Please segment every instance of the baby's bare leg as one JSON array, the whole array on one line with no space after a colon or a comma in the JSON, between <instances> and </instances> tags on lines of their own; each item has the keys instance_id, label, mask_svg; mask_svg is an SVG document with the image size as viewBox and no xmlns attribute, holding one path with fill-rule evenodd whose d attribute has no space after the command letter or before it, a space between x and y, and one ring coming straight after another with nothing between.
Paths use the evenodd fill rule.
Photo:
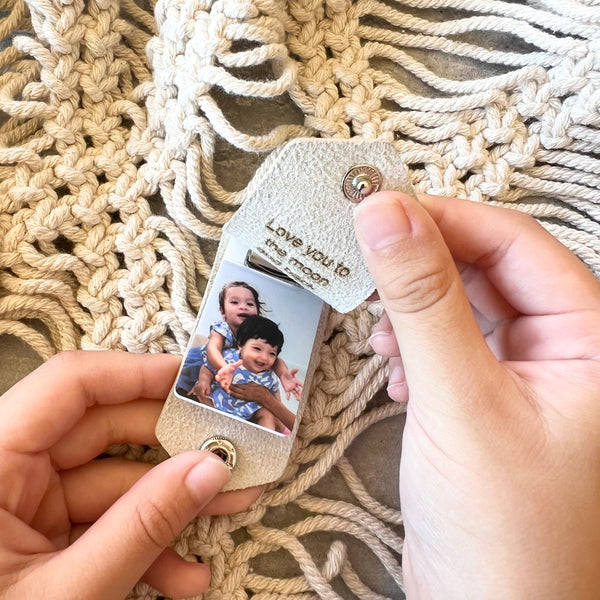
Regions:
<instances>
[{"instance_id":1,"label":"baby's bare leg","mask_svg":"<svg viewBox=\"0 0 600 600\"><path fill-rule=\"evenodd\" d=\"M273 414L268 410L263 407L254 413L253 418L257 424L261 426L272 430L276 430L277 420Z\"/></svg>"}]
</instances>

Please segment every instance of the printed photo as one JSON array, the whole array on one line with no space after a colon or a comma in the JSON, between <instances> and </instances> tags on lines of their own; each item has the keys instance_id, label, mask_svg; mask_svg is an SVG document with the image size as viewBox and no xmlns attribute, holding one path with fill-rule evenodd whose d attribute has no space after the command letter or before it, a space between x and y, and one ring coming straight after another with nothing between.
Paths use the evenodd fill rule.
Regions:
<instances>
[{"instance_id":1,"label":"printed photo","mask_svg":"<svg viewBox=\"0 0 600 600\"><path fill-rule=\"evenodd\" d=\"M310 292L280 276L275 268L259 260L248 260L250 250L236 240L230 240L198 320L175 385L175 395L280 435L288 435L294 427L299 402L306 384L306 375L324 302Z\"/></svg>"}]
</instances>

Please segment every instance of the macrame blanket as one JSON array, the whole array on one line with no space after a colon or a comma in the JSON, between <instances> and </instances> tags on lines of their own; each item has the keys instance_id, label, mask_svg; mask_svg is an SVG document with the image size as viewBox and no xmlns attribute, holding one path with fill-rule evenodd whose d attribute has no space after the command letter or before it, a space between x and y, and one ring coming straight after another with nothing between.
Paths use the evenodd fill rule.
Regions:
<instances>
[{"instance_id":1,"label":"macrame blanket","mask_svg":"<svg viewBox=\"0 0 600 600\"><path fill-rule=\"evenodd\" d=\"M221 228L240 204L245 184L265 157L288 139L302 136L391 140L403 156L416 190L512 207L532 215L600 275L600 2L596 0L356 0L161 0L154 6L132 0L0 0L0 334L20 337L44 359L65 349L116 349L134 352L181 352L191 332ZM214 579L205 599L297 600L347 598L373 599L402 598L402 518L397 506L387 506L375 498L352 464L348 447L363 432L404 411L402 405L372 398L387 378L385 363L371 353L367 340L381 307L366 303L348 315L332 313L308 407L287 470L252 509L239 515L197 520L188 526L175 544L180 553L211 563ZM326 478L335 473L345 483L346 498L327 496ZM114 452L149 460L161 457L157 449L122 447ZM155 591L140 583L131 598L157 598ZM398 434L381 448L399 453ZM284 558L290 563L285 572L271 568Z\"/></svg>"}]
</instances>

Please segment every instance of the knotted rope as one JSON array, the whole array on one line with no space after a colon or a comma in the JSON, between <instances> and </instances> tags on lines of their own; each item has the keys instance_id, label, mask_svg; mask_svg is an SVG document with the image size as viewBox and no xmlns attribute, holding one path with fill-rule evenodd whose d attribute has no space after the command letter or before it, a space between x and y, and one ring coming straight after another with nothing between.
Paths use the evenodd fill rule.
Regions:
<instances>
[{"instance_id":1,"label":"knotted rope","mask_svg":"<svg viewBox=\"0 0 600 600\"><path fill-rule=\"evenodd\" d=\"M600 157L600 8L595 0L536 0L520 4L495 0L294 0L159 0L153 11L128 0L0 0L0 108L4 114L0 129L0 334L20 336L44 359L61 349L108 348L140 352L181 352L191 332L221 228L242 200L244 186L267 153L297 135L392 140L406 162L417 191L489 202L530 213L600 275ZM176 544L181 553L199 555L213 566L213 583L205 598L305 599L342 597L348 589L360 600L384 598L377 582L368 584L346 540L353 537L386 576L394 598L401 597L401 514L373 499L348 459L348 447L365 429L404 410L400 405L370 400L386 379L385 364L370 352L367 339L380 307L366 304L348 315L332 314L305 418L288 469L253 508L240 515L198 520L187 527ZM338 472L352 500L327 499L321 486ZM287 577L269 572L268 558L285 554L296 567ZM161 455L155 449L118 448L114 451L153 460ZM329 549L320 553L313 543L318 532L328 532ZM156 598L149 586L139 585L131 597ZM233 189L225 176L233 164L239 171ZM269 107L269 120L257 118Z\"/></svg>"}]
</instances>

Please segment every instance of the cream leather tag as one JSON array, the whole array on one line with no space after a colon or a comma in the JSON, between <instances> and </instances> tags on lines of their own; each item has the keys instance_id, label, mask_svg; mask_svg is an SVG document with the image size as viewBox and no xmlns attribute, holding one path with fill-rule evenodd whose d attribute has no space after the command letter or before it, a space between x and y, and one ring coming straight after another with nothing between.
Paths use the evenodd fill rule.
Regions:
<instances>
[{"instance_id":1,"label":"cream leather tag","mask_svg":"<svg viewBox=\"0 0 600 600\"><path fill-rule=\"evenodd\" d=\"M157 438L171 455L193 449L209 449L228 461L233 475L225 490L264 484L278 479L284 471L308 396L326 321L328 305L347 313L374 292L374 285L361 256L353 231L353 208L363 195L377 189L393 189L413 194L403 163L391 144L379 141L325 140L294 140L268 158L249 185L243 205L226 225L194 331L175 382L156 427ZM226 370L231 369L231 387L221 379ZM250 397L240 398L241 390L246 390Z\"/></svg>"},{"instance_id":2,"label":"cream leather tag","mask_svg":"<svg viewBox=\"0 0 600 600\"><path fill-rule=\"evenodd\" d=\"M285 468L308 396L327 317L328 308L321 299L296 284L250 266L248 261L250 250L243 242L224 235L221 241L196 324L176 379L156 426L157 438L170 455L192 450L207 449L233 461L231 478L225 490L243 488L267 483L278 479ZM242 386L254 382L264 387L272 404L267 404L259 397L245 401L225 392L216 380L208 348L212 338L218 338L222 356L229 362L244 359L233 375L232 383ZM285 370L301 383L301 389L287 395L282 377ZM207 374L207 368L213 371L210 393L204 394L198 389L203 369ZM279 364L267 364L270 356L262 354L256 360L256 347L276 352Z\"/></svg>"},{"instance_id":3,"label":"cream leather tag","mask_svg":"<svg viewBox=\"0 0 600 600\"><path fill-rule=\"evenodd\" d=\"M362 166L368 178L370 166L380 175L379 189L395 190L414 195L404 164L392 144L380 141L299 139L290 142L259 171L247 189L246 196L241 207L223 229L228 235L241 240L298 283L313 292L338 311L347 313L365 300L375 288L356 241L353 226L353 210L356 204L345 196L343 189L346 173L353 179L352 167ZM346 179L346 188L352 190L352 180Z\"/></svg>"}]
</instances>

